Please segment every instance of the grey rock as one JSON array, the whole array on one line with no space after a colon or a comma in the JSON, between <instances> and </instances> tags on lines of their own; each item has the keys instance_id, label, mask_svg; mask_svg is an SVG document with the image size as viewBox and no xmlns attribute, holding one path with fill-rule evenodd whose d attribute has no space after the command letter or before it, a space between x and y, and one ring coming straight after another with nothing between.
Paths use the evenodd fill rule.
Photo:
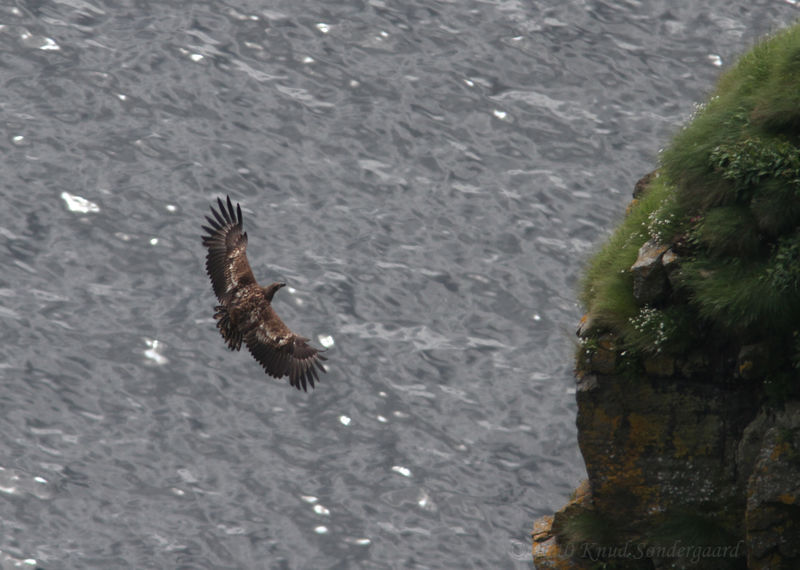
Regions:
<instances>
[{"instance_id":1,"label":"grey rock","mask_svg":"<svg viewBox=\"0 0 800 570\"><path fill-rule=\"evenodd\" d=\"M665 298L669 290L667 275L662 263L662 257L669 248L665 245L660 244L655 240L649 240L639 250L637 261L631 267L634 281L633 288L634 297L640 305L651 304Z\"/></svg>"},{"instance_id":2,"label":"grey rock","mask_svg":"<svg viewBox=\"0 0 800 570\"><path fill-rule=\"evenodd\" d=\"M771 426L764 433L760 448L748 482L746 497L745 527L748 558L748 568L768 569L773 568L800 568L800 479L798 475L800 468L800 402L791 402L786 404L785 409L775 414Z\"/></svg>"}]
</instances>

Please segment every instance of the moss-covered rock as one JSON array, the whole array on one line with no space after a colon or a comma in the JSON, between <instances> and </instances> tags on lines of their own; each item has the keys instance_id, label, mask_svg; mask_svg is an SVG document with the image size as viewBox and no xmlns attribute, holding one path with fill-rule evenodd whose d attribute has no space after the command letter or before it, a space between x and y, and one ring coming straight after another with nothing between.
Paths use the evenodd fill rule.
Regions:
<instances>
[{"instance_id":1,"label":"moss-covered rock","mask_svg":"<svg viewBox=\"0 0 800 570\"><path fill-rule=\"evenodd\" d=\"M800 275L800 26L795 26L759 43L721 78L713 95L663 153L658 169L637 183L634 197L621 224L588 266L580 297L588 310L578 331L582 343L577 356L579 442L588 472L588 489L547 524L540 543L554 547L563 566L565 553L611 568L800 568Z\"/></svg>"},{"instance_id":2,"label":"moss-covered rock","mask_svg":"<svg viewBox=\"0 0 800 570\"><path fill-rule=\"evenodd\" d=\"M772 357L760 376L781 385L781 392L800 394L797 370L800 363L800 116L800 61L800 27L796 26L758 44L721 78L715 92L662 155L660 168L637 183L636 197L624 221L599 253L590 262L581 293L597 333L610 332L618 337L620 349L644 358L655 353L683 358L685 351L703 345L707 350L736 352L741 345L768 341L772 346ZM659 257L669 250L669 281L665 281ZM728 370L720 370L722 377L735 378L735 359L730 359ZM642 258L642 249L656 254Z\"/></svg>"}]
</instances>

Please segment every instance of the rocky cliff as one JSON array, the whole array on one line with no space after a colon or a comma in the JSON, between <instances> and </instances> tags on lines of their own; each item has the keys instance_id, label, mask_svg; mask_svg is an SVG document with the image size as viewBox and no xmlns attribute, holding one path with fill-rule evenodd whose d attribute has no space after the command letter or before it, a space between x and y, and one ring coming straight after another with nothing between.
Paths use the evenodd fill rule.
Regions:
<instances>
[{"instance_id":1,"label":"rocky cliff","mask_svg":"<svg viewBox=\"0 0 800 570\"><path fill-rule=\"evenodd\" d=\"M715 92L661 156L658 169L637 183L633 200L620 227L589 263L581 295L588 312L579 326L580 347L576 358L579 442L589 478L560 512L536 522L532 541L536 568L800 568L800 25L760 42L721 78Z\"/></svg>"}]
</instances>

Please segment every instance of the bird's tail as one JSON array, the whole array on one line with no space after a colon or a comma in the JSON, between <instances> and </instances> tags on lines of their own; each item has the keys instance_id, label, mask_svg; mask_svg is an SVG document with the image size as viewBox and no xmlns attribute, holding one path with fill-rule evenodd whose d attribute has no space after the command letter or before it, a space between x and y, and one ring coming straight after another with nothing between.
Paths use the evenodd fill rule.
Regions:
<instances>
[{"instance_id":1,"label":"bird's tail","mask_svg":"<svg viewBox=\"0 0 800 570\"><path fill-rule=\"evenodd\" d=\"M216 307L216 311L214 317L217 322L217 327L227 343L230 350L239 350L242 342L242 335L232 322L227 309L221 305Z\"/></svg>"}]
</instances>

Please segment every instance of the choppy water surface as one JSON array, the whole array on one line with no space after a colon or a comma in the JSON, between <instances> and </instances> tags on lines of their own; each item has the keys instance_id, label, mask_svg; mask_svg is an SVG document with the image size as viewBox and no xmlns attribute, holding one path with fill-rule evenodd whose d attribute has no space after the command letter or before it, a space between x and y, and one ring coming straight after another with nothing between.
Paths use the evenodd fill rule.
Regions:
<instances>
[{"instance_id":1,"label":"choppy water surface","mask_svg":"<svg viewBox=\"0 0 800 570\"><path fill-rule=\"evenodd\" d=\"M575 294L581 263L619 217L635 180L653 167L658 149L706 93L720 69L758 37L795 19L794 1L534 1L158 2L57 0L0 6L0 119L2 123L0 178L0 377L0 567L87 568L530 568L529 533L533 519L560 507L584 473L574 429L573 331L580 315ZM214 301L204 270L199 226L212 199L227 192L243 205L252 266L261 281L286 280L293 289L280 291L275 305L294 330L330 345L329 371L316 391L305 395L266 377L247 353L228 353L211 320Z\"/></svg>"}]
</instances>

